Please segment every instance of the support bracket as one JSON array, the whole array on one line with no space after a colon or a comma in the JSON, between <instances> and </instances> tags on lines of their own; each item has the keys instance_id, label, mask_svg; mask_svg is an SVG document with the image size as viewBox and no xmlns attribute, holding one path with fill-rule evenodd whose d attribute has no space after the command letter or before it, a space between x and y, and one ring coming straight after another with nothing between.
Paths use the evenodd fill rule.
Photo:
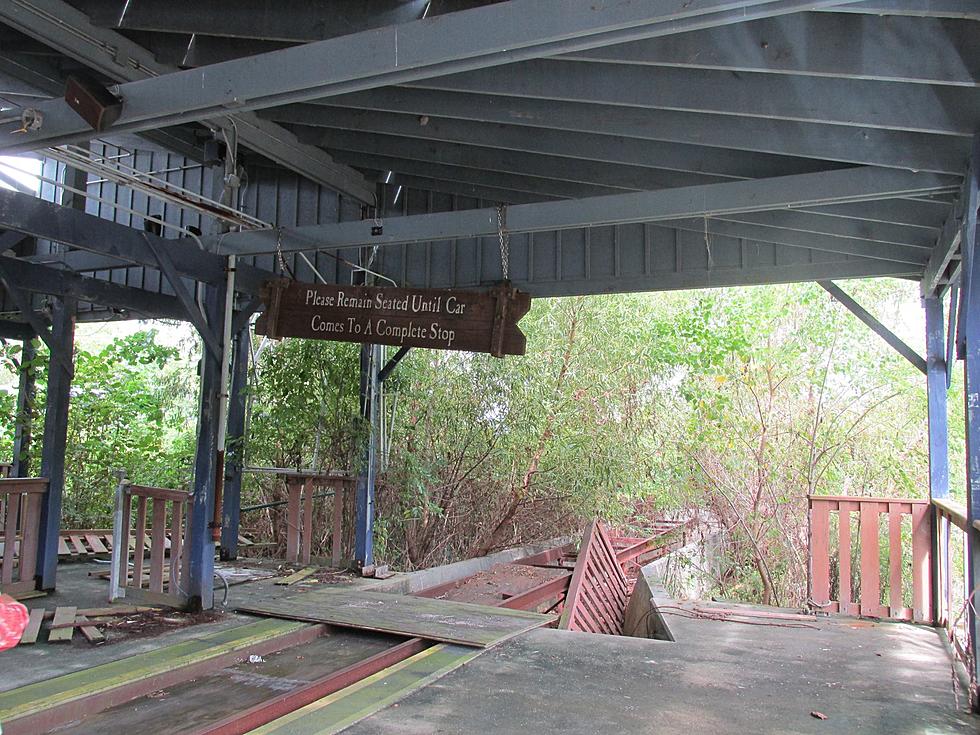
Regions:
<instances>
[{"instance_id":1,"label":"support bracket","mask_svg":"<svg viewBox=\"0 0 980 735\"><path fill-rule=\"evenodd\" d=\"M388 378L404 357L408 354L411 349L409 346L404 346L399 349L378 373L378 381L382 383Z\"/></svg>"},{"instance_id":2,"label":"support bracket","mask_svg":"<svg viewBox=\"0 0 980 735\"><path fill-rule=\"evenodd\" d=\"M64 354L54 342L47 325L34 310L30 295L19 287L7 269L2 256L0 256L0 280L16 306L32 328L48 347L52 358L58 362L66 371L69 377L73 377L73 365L70 357Z\"/></svg>"},{"instance_id":3,"label":"support bracket","mask_svg":"<svg viewBox=\"0 0 980 735\"><path fill-rule=\"evenodd\" d=\"M850 311L923 374L927 374L927 365L925 359L903 341L832 281L818 281L819 285Z\"/></svg>"},{"instance_id":4,"label":"support bracket","mask_svg":"<svg viewBox=\"0 0 980 735\"><path fill-rule=\"evenodd\" d=\"M174 290L176 296L183 306L189 319L200 334L207 348L215 359L220 361L222 357L222 348L221 343L216 333L207 322L197 305L194 298L183 282L169 254L144 233L144 239L166 277Z\"/></svg>"}]
</instances>

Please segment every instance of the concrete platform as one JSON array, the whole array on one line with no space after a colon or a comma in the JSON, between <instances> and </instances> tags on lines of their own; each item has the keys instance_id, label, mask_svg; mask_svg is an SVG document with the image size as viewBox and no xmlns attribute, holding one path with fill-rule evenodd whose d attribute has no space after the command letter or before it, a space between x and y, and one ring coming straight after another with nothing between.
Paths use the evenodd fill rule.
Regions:
<instances>
[{"instance_id":1,"label":"concrete platform","mask_svg":"<svg viewBox=\"0 0 980 735\"><path fill-rule=\"evenodd\" d=\"M751 624L682 618L664 610L677 642L604 636L544 629L536 630L494 648L436 682L345 730L352 735L406 735L552 732L575 733L820 733L879 733L900 734L975 733L980 731L980 720L962 711L966 697L954 698L950 659L939 633L932 628L849 619L823 619L805 627L782 627L784 621L766 620ZM827 720L816 719L810 712L823 713Z\"/></svg>"}]
</instances>

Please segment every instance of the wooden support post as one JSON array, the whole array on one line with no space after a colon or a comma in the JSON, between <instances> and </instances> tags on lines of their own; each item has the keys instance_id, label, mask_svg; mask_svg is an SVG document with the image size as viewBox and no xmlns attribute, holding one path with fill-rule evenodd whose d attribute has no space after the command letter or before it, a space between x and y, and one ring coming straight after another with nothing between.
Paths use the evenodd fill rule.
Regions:
<instances>
[{"instance_id":1,"label":"wooden support post","mask_svg":"<svg viewBox=\"0 0 980 735\"><path fill-rule=\"evenodd\" d=\"M363 463L357 482L355 529L355 561L361 568L373 565L373 535L377 432L379 394L380 386L378 374L382 358L382 348L378 345L363 345L361 351L361 406L362 416L368 424L368 432Z\"/></svg>"},{"instance_id":2,"label":"wooden support post","mask_svg":"<svg viewBox=\"0 0 980 735\"><path fill-rule=\"evenodd\" d=\"M288 562L299 562L301 514L301 502L302 480L296 478L292 478L287 481L287 517L286 521L287 531L286 551L285 555Z\"/></svg>"},{"instance_id":3,"label":"wooden support post","mask_svg":"<svg viewBox=\"0 0 980 735\"><path fill-rule=\"evenodd\" d=\"M30 467L32 428L35 399L35 369L33 363L36 358L36 347L34 339L25 339L20 358L20 366L18 392L16 407L12 464L10 477L29 477Z\"/></svg>"},{"instance_id":4,"label":"wooden support post","mask_svg":"<svg viewBox=\"0 0 980 735\"><path fill-rule=\"evenodd\" d=\"M923 299L926 327L929 484L930 498L949 498L948 426L947 407L947 378L948 372L945 327L942 301L937 295ZM943 614L941 607L942 594L941 587L946 576L948 563L948 547L941 546L940 519L932 509L931 522L933 526L932 541L932 570L930 596L934 622L938 623Z\"/></svg>"},{"instance_id":5,"label":"wooden support post","mask_svg":"<svg viewBox=\"0 0 980 735\"><path fill-rule=\"evenodd\" d=\"M980 255L977 251L978 178L980 174L980 136L975 136L965 189L966 197L961 235L963 308L961 312L962 330L965 344L964 365L964 391L966 422L966 498L967 520L966 537L967 595L974 603L967 606L970 654L973 664L971 673L971 705L980 712L980 698L977 687L980 671L978 659L978 637L980 633L980 620L976 612L978 601L974 593L980 584L980 533L973 523L980 519Z\"/></svg>"},{"instance_id":6,"label":"wooden support post","mask_svg":"<svg viewBox=\"0 0 980 735\"><path fill-rule=\"evenodd\" d=\"M333 568L339 568L342 554L342 538L343 530L342 526L343 512L345 502L347 481L337 481L333 483L334 491L333 501L332 544L332 553L331 560Z\"/></svg>"},{"instance_id":7,"label":"wooden support post","mask_svg":"<svg viewBox=\"0 0 980 735\"><path fill-rule=\"evenodd\" d=\"M188 535L184 551L186 562L186 589L189 609L209 609L213 607L214 545L210 526L213 520L219 403L221 364L214 352L203 346L201 361L200 393L197 448L195 458L194 491L189 511ZM221 324L224 299L224 288L206 284L204 297L205 317L209 325Z\"/></svg>"},{"instance_id":8,"label":"wooden support post","mask_svg":"<svg viewBox=\"0 0 980 735\"><path fill-rule=\"evenodd\" d=\"M71 379L70 368L72 361L75 321L75 301L70 298L52 298L52 343L59 352L60 358L53 354L49 362L41 468L41 475L49 480L49 487L42 504L36 571L38 589L54 590L55 584L62 499L65 482L64 466L67 437Z\"/></svg>"},{"instance_id":9,"label":"wooden support post","mask_svg":"<svg viewBox=\"0 0 980 735\"><path fill-rule=\"evenodd\" d=\"M306 478L303 486L303 499L301 513L302 522L301 537L300 559L303 564L309 564L311 559L312 541L313 515L313 500L315 492L315 486L312 478Z\"/></svg>"},{"instance_id":10,"label":"wooden support post","mask_svg":"<svg viewBox=\"0 0 980 735\"><path fill-rule=\"evenodd\" d=\"M225 479L222 513L222 520L220 558L224 560L237 560L241 501L242 471L244 459L247 376L251 344L249 328L245 326L235 338L227 421Z\"/></svg>"}]
</instances>

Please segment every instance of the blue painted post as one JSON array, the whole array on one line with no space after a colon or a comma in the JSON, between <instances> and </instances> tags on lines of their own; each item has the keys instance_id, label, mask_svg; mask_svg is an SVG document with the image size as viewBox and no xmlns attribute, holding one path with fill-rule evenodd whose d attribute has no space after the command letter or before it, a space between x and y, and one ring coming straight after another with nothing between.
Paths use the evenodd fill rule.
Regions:
<instances>
[{"instance_id":1,"label":"blue painted post","mask_svg":"<svg viewBox=\"0 0 980 735\"><path fill-rule=\"evenodd\" d=\"M48 478L49 486L42 503L36 569L36 581L39 589L50 590L55 589L58 554L58 543L65 478L64 468L67 439L71 380L72 376L66 366L72 362L75 321L75 303L73 299L52 298L51 343L65 359L60 361L54 353L49 360L40 476Z\"/></svg>"},{"instance_id":2,"label":"blue painted post","mask_svg":"<svg viewBox=\"0 0 980 735\"><path fill-rule=\"evenodd\" d=\"M221 365L209 349L202 346L197 448L195 458L194 491L189 513L187 539L185 544L187 579L188 608L192 610L209 609L213 607L214 545L212 533L218 440L218 423ZM224 287L205 285L204 290L204 307L206 321L212 325L220 324L223 317Z\"/></svg>"},{"instance_id":3,"label":"blue painted post","mask_svg":"<svg viewBox=\"0 0 980 735\"><path fill-rule=\"evenodd\" d=\"M36 344L34 339L25 339L23 343L16 409L11 477L27 477L30 472L30 464L33 416L36 392L35 387L35 368L33 363L36 358Z\"/></svg>"},{"instance_id":4,"label":"blue painted post","mask_svg":"<svg viewBox=\"0 0 980 735\"><path fill-rule=\"evenodd\" d=\"M929 484L930 498L949 498L948 428L947 407L947 375L945 335L942 300L936 295L931 295L923 300L926 328L926 344ZM937 623L943 620L948 612L944 608L946 596L943 592L948 574L948 539L933 509L932 523L934 531L932 541L932 559L931 594L934 619Z\"/></svg>"},{"instance_id":5,"label":"blue painted post","mask_svg":"<svg viewBox=\"0 0 980 735\"><path fill-rule=\"evenodd\" d=\"M237 558L241 500L242 471L244 459L247 377L250 352L250 336L249 327L244 327L235 338L227 421L225 479L223 499L220 559L225 560L233 560Z\"/></svg>"},{"instance_id":6,"label":"blue painted post","mask_svg":"<svg viewBox=\"0 0 980 735\"><path fill-rule=\"evenodd\" d=\"M380 386L378 374L382 357L382 348L378 345L363 345L361 351L361 408L362 416L368 423L368 433L363 463L358 479L356 498L355 539L355 562L362 568L374 565L373 551L374 500L376 471L376 454L379 392Z\"/></svg>"},{"instance_id":7,"label":"blue painted post","mask_svg":"<svg viewBox=\"0 0 980 735\"><path fill-rule=\"evenodd\" d=\"M962 265L962 289L965 300L961 316L965 346L964 369L964 389L966 420L967 536L967 591L974 604L968 605L969 644L973 662L971 700L974 709L980 708L976 683L980 676L977 657L980 627L976 610L980 602L974 594L980 583L980 532L973 525L980 517L980 256L976 251L978 192L978 165L980 161L980 137L974 139L973 153L968 173L961 239Z\"/></svg>"}]
</instances>

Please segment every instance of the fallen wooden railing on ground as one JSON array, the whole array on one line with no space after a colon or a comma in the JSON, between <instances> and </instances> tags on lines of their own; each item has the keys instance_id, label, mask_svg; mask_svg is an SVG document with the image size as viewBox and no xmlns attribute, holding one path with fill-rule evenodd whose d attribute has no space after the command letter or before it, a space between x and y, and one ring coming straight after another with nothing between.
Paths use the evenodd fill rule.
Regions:
<instances>
[{"instance_id":1,"label":"fallen wooden railing on ground","mask_svg":"<svg viewBox=\"0 0 980 735\"><path fill-rule=\"evenodd\" d=\"M48 480L44 478L1 478L0 484L0 526L3 530L3 546L0 558L0 591L15 598L33 593L35 589L34 577L40 528L41 505L48 488Z\"/></svg>"}]
</instances>

